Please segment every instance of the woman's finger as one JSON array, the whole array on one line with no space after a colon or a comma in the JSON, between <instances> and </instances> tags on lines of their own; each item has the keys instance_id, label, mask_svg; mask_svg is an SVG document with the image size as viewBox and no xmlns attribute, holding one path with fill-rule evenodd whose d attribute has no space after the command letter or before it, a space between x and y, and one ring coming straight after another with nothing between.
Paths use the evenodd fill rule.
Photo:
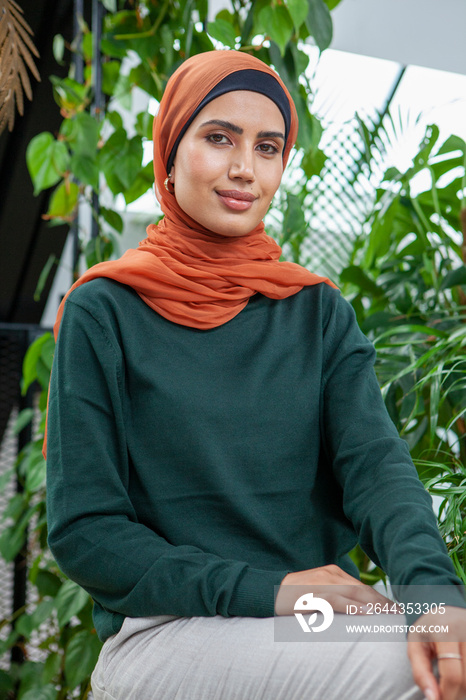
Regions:
<instances>
[{"instance_id":1,"label":"woman's finger","mask_svg":"<svg viewBox=\"0 0 466 700\"><path fill-rule=\"evenodd\" d=\"M440 694L440 689L437 680L434 675L432 667L432 662L433 656L431 644L424 642L414 642L408 642L408 657L410 661L413 677L415 682L424 694L426 700L446 700Z\"/></svg>"},{"instance_id":2,"label":"woman's finger","mask_svg":"<svg viewBox=\"0 0 466 700\"><path fill-rule=\"evenodd\" d=\"M465 644L461 645L456 642L436 642L435 647L439 676L439 684L442 700L463 700L465 689L465 661L463 652Z\"/></svg>"}]
</instances>

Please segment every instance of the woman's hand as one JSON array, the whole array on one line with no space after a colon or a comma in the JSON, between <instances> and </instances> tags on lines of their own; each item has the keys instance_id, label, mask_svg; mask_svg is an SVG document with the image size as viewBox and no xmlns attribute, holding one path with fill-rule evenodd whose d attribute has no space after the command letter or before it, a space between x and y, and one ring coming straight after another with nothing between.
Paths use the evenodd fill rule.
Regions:
<instances>
[{"instance_id":1,"label":"woman's hand","mask_svg":"<svg viewBox=\"0 0 466 700\"><path fill-rule=\"evenodd\" d=\"M344 571L334 564L312 569L290 573L282 580L275 602L275 611L277 615L292 615L294 611L294 604L299 596L296 592L296 586L312 586L313 593L329 602L335 612L346 613L348 605L357 605L359 609L368 603L394 606L393 602L369 586L364 584Z\"/></svg>"},{"instance_id":2,"label":"woman's hand","mask_svg":"<svg viewBox=\"0 0 466 700\"><path fill-rule=\"evenodd\" d=\"M421 616L414 624L418 626L422 625L426 627L441 625L448 626L448 632L441 641L438 634L426 632L409 632L408 637L408 656L411 664L414 680L423 692L427 700L463 700L466 696L466 609L446 606L444 614L436 613L428 613ZM439 681L434 675L432 668L432 662L438 658Z\"/></svg>"}]
</instances>

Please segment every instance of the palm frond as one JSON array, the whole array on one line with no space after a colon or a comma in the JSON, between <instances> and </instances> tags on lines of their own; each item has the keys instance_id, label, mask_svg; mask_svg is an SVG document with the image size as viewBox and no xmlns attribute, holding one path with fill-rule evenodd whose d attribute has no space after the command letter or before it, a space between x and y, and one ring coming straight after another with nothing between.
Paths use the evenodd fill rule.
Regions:
<instances>
[{"instance_id":1,"label":"palm frond","mask_svg":"<svg viewBox=\"0 0 466 700\"><path fill-rule=\"evenodd\" d=\"M24 93L28 99L32 100L32 91L27 68L39 82L40 76L32 56L40 57L31 37L33 33L23 16L23 12L19 5L13 0L0 0L0 135L7 125L10 132L13 128L15 116L15 105L22 116L24 109Z\"/></svg>"}]
</instances>

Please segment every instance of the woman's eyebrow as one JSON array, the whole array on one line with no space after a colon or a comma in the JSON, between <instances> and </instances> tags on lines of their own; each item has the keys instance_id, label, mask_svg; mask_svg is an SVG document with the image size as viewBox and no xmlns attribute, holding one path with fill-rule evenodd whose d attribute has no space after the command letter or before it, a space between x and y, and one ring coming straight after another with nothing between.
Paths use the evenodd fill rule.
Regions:
<instances>
[{"instance_id":1,"label":"woman's eyebrow","mask_svg":"<svg viewBox=\"0 0 466 700\"><path fill-rule=\"evenodd\" d=\"M220 126L234 132L234 133L241 134L243 133L243 129L240 127L230 122L222 120L216 119L212 119L201 124L201 128L208 125L215 125Z\"/></svg>"},{"instance_id":2,"label":"woman's eyebrow","mask_svg":"<svg viewBox=\"0 0 466 700\"><path fill-rule=\"evenodd\" d=\"M240 127L228 121L217 119L213 119L205 122L201 124L201 128L206 126L213 125L219 126L228 129L233 132L242 135L244 130ZM282 132L268 131L260 131L257 135L258 138L279 138L285 141L285 136Z\"/></svg>"},{"instance_id":3,"label":"woman's eyebrow","mask_svg":"<svg viewBox=\"0 0 466 700\"><path fill-rule=\"evenodd\" d=\"M285 141L285 136L284 134L280 132L268 131L262 131L257 134L258 139L259 138L279 138Z\"/></svg>"}]
</instances>

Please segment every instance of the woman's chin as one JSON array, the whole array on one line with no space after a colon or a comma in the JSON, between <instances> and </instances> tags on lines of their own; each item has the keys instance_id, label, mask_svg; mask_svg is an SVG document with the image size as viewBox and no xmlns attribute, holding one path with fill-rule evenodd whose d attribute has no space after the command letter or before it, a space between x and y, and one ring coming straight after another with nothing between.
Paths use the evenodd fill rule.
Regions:
<instances>
[{"instance_id":1,"label":"woman's chin","mask_svg":"<svg viewBox=\"0 0 466 700\"><path fill-rule=\"evenodd\" d=\"M219 217L214 220L210 220L198 221L207 231L218 236L231 238L238 237L244 237L248 235L257 228L257 226L261 223L261 219L258 220L257 217L250 217L231 216L227 217Z\"/></svg>"}]
</instances>

